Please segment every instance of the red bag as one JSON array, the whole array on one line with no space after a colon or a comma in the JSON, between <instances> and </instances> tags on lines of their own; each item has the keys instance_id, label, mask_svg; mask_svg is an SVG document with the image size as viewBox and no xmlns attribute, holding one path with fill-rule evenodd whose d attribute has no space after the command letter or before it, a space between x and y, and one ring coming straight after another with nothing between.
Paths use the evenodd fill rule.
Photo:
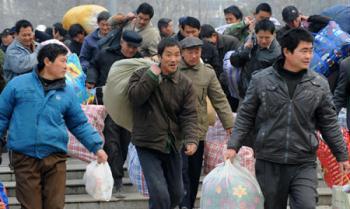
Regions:
<instances>
[{"instance_id":1,"label":"red bag","mask_svg":"<svg viewBox=\"0 0 350 209\"><path fill-rule=\"evenodd\" d=\"M103 140L104 141L103 131L104 127L104 121L106 117L107 113L105 107L102 105L81 105L82 108L84 112L87 117L90 124L96 129ZM71 157L79 159L86 162L90 162L94 160L96 160L96 156L85 148L69 131L69 140L67 152Z\"/></svg>"},{"instance_id":2,"label":"red bag","mask_svg":"<svg viewBox=\"0 0 350 209\"><path fill-rule=\"evenodd\" d=\"M217 115L216 120L214 126L210 126L207 133L206 140L204 146L204 173L207 174L216 167L220 163L224 162L224 152L226 148L228 139L229 138ZM255 176L255 164L254 151L249 147L244 146L239 150L238 155L239 161L241 165L246 168ZM233 114L234 119L236 114Z\"/></svg>"},{"instance_id":3,"label":"red bag","mask_svg":"<svg viewBox=\"0 0 350 209\"><path fill-rule=\"evenodd\" d=\"M322 138L322 136L318 133L317 135L319 139L319 147L317 153L317 155L321 164L324 176L324 179L328 186L332 188L333 185L344 185L348 183L349 183L350 174L342 176L339 169L339 165L328 146ZM342 128L343 137L344 139L349 153L350 149L350 137L348 129ZM350 157L350 152L349 155Z\"/></svg>"}]
</instances>

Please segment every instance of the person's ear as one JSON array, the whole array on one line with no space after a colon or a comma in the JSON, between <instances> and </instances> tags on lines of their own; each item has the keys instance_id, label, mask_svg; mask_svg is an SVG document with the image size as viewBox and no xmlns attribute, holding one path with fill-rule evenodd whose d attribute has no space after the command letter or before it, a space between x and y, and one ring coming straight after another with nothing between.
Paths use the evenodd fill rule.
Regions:
<instances>
[{"instance_id":1,"label":"person's ear","mask_svg":"<svg viewBox=\"0 0 350 209\"><path fill-rule=\"evenodd\" d=\"M47 66L53 63L46 57L45 56L44 61L45 66Z\"/></svg>"}]
</instances>

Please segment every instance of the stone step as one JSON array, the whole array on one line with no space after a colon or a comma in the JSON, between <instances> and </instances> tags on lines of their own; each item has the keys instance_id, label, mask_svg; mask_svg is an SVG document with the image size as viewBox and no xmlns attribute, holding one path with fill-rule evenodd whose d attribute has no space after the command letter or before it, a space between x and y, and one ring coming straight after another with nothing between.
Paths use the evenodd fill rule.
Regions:
<instances>
[{"instance_id":1,"label":"stone step","mask_svg":"<svg viewBox=\"0 0 350 209\"><path fill-rule=\"evenodd\" d=\"M65 194L68 195L73 195L86 194L85 187L83 180L84 179L68 179L66 182L66 190ZM135 193L137 192L137 188L132 184L129 178L123 178L123 192L130 193ZM3 183L7 190L7 195L10 197L14 197L16 194L15 190L16 188L16 182L12 181L8 182L7 181L3 181Z\"/></svg>"},{"instance_id":2,"label":"stone step","mask_svg":"<svg viewBox=\"0 0 350 209\"><path fill-rule=\"evenodd\" d=\"M83 209L81 208L88 209L148 209L148 198L141 195L137 193L130 193L124 198L117 198L113 197L109 202L99 201L94 200L91 196L87 195L66 195L65 209ZM20 206L16 198L12 197L9 200L11 209L20 209ZM200 195L200 191L196 198L195 208L199 208L200 203L200 199L201 193ZM331 209L330 205L323 205L319 204L316 209Z\"/></svg>"}]
</instances>

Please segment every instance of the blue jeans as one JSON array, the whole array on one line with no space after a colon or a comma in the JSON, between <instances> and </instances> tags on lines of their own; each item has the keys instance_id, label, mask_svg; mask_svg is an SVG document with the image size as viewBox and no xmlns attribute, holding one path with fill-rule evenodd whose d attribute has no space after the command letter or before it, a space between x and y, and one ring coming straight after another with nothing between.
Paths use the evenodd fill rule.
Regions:
<instances>
[{"instance_id":1,"label":"blue jeans","mask_svg":"<svg viewBox=\"0 0 350 209\"><path fill-rule=\"evenodd\" d=\"M149 209L171 209L176 207L180 202L183 196L182 166L181 154L178 152L173 150L168 154L160 152L156 150L149 149L136 146L137 152L147 185L150 199L149 200Z\"/></svg>"}]
</instances>

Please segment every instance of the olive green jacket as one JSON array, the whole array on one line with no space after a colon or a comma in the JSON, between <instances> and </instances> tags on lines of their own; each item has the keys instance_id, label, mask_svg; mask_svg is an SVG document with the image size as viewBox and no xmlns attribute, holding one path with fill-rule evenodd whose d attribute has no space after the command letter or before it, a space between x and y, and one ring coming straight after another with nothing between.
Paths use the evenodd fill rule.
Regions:
<instances>
[{"instance_id":1,"label":"olive green jacket","mask_svg":"<svg viewBox=\"0 0 350 209\"><path fill-rule=\"evenodd\" d=\"M181 61L179 68L182 72L192 80L193 84L196 94L197 99L198 123L198 129L199 127L198 135L199 139L203 140L206 134L208 129L208 125L207 104L206 97L208 96L215 110L225 129L232 128L233 126L233 119L232 112L226 97L216 76L215 72L211 66L207 64L200 63L193 67L189 67L184 61Z\"/></svg>"}]
</instances>

